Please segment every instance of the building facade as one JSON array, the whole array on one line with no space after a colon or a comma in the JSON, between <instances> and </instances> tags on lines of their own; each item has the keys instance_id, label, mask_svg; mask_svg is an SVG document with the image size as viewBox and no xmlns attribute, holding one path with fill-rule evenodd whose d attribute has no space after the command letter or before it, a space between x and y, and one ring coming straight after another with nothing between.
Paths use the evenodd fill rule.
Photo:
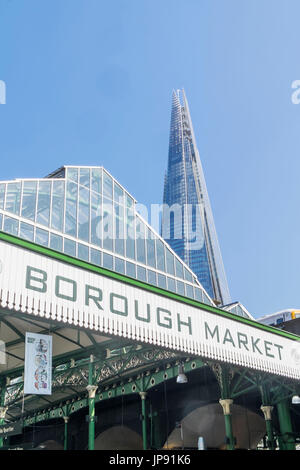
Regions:
<instances>
[{"instance_id":1,"label":"building facade","mask_svg":"<svg viewBox=\"0 0 300 470\"><path fill-rule=\"evenodd\" d=\"M188 105L184 90L173 91L169 146L168 165L164 185L162 228L161 232L163 237L177 254L191 269L196 275L199 281L212 299L223 305L230 303L230 296L209 199L204 176L194 134Z\"/></svg>"}]
</instances>

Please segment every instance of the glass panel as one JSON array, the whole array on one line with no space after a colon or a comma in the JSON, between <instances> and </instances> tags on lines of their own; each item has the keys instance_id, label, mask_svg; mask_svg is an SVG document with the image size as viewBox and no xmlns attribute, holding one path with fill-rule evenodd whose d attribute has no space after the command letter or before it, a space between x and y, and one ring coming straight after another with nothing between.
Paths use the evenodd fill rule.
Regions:
<instances>
[{"instance_id":1,"label":"glass panel","mask_svg":"<svg viewBox=\"0 0 300 470\"><path fill-rule=\"evenodd\" d=\"M158 274L158 286L164 289L166 289L166 276L162 275L163 274Z\"/></svg>"},{"instance_id":2,"label":"glass panel","mask_svg":"<svg viewBox=\"0 0 300 470\"><path fill-rule=\"evenodd\" d=\"M146 264L145 240L145 226L137 216L136 219L136 236L137 256L137 260L142 263Z\"/></svg>"},{"instance_id":3,"label":"glass panel","mask_svg":"<svg viewBox=\"0 0 300 470\"><path fill-rule=\"evenodd\" d=\"M7 186L3 183L4 184L0 184L0 209L3 209L4 207L5 191L5 186Z\"/></svg>"},{"instance_id":4,"label":"glass panel","mask_svg":"<svg viewBox=\"0 0 300 470\"><path fill-rule=\"evenodd\" d=\"M64 241L64 253L68 254L68 255L76 257L76 243L72 240L65 238Z\"/></svg>"},{"instance_id":5,"label":"glass panel","mask_svg":"<svg viewBox=\"0 0 300 470\"><path fill-rule=\"evenodd\" d=\"M137 267L137 279L141 280L142 281L147 282L146 275L146 269L142 267L138 266Z\"/></svg>"},{"instance_id":6,"label":"glass panel","mask_svg":"<svg viewBox=\"0 0 300 470\"><path fill-rule=\"evenodd\" d=\"M34 229L33 225L27 224L23 222L21 222L20 225L20 237L25 239L28 240L33 241L34 239Z\"/></svg>"},{"instance_id":7,"label":"glass panel","mask_svg":"<svg viewBox=\"0 0 300 470\"><path fill-rule=\"evenodd\" d=\"M67 182L66 203L65 226L65 233L77 237L76 229L77 221L77 190L78 186L74 183L69 181Z\"/></svg>"},{"instance_id":8,"label":"glass panel","mask_svg":"<svg viewBox=\"0 0 300 470\"><path fill-rule=\"evenodd\" d=\"M195 288L195 299L201 302L202 302L203 298L202 300L202 290L198 288Z\"/></svg>"},{"instance_id":9,"label":"glass panel","mask_svg":"<svg viewBox=\"0 0 300 470\"><path fill-rule=\"evenodd\" d=\"M125 264L124 260L121 259L116 257L115 260L115 271L120 272L118 273L124 274L125 272Z\"/></svg>"},{"instance_id":10,"label":"glass panel","mask_svg":"<svg viewBox=\"0 0 300 470\"><path fill-rule=\"evenodd\" d=\"M102 253L98 250L94 250L96 249L91 248L90 253L90 259L91 263L95 264L96 265L102 266Z\"/></svg>"},{"instance_id":11,"label":"glass panel","mask_svg":"<svg viewBox=\"0 0 300 470\"><path fill-rule=\"evenodd\" d=\"M113 208L112 201L107 200L109 199L104 199L103 202L103 218L102 222L103 228L103 248L104 248L110 251L113 251Z\"/></svg>"},{"instance_id":12,"label":"glass panel","mask_svg":"<svg viewBox=\"0 0 300 470\"><path fill-rule=\"evenodd\" d=\"M155 256L155 241L153 238L152 232L148 229L147 232L148 235L146 239L147 259L147 265L152 267L154 268L156 267Z\"/></svg>"},{"instance_id":13,"label":"glass panel","mask_svg":"<svg viewBox=\"0 0 300 470\"><path fill-rule=\"evenodd\" d=\"M131 198L127 193L125 197L126 201L126 205L129 209L133 209L134 202L132 198Z\"/></svg>"},{"instance_id":14,"label":"glass panel","mask_svg":"<svg viewBox=\"0 0 300 470\"><path fill-rule=\"evenodd\" d=\"M2 228L3 216L4 215L0 214L0 230L2 230Z\"/></svg>"},{"instance_id":15,"label":"glass panel","mask_svg":"<svg viewBox=\"0 0 300 470\"><path fill-rule=\"evenodd\" d=\"M166 256L167 272L170 274L174 275L174 257L172 253L167 249L166 250Z\"/></svg>"},{"instance_id":16,"label":"glass panel","mask_svg":"<svg viewBox=\"0 0 300 470\"><path fill-rule=\"evenodd\" d=\"M162 270L160 271L165 271L165 251L163 242L159 239L156 239L156 249L157 265L157 269Z\"/></svg>"},{"instance_id":17,"label":"glass panel","mask_svg":"<svg viewBox=\"0 0 300 470\"><path fill-rule=\"evenodd\" d=\"M53 229L63 232L64 208L64 193L65 185L64 181L53 181L52 196L52 203L51 226Z\"/></svg>"},{"instance_id":18,"label":"glass panel","mask_svg":"<svg viewBox=\"0 0 300 470\"><path fill-rule=\"evenodd\" d=\"M101 200L101 195L92 192L91 195L91 243L96 245L98 246L102 246L102 226L101 219L102 221L101 213L102 209Z\"/></svg>"},{"instance_id":19,"label":"glass panel","mask_svg":"<svg viewBox=\"0 0 300 470\"><path fill-rule=\"evenodd\" d=\"M114 183L114 201L118 203L124 205L124 192L122 188L116 183Z\"/></svg>"},{"instance_id":20,"label":"glass panel","mask_svg":"<svg viewBox=\"0 0 300 470\"><path fill-rule=\"evenodd\" d=\"M111 199L113 198L113 182L111 177L104 171L103 174L103 196L108 198Z\"/></svg>"},{"instance_id":21,"label":"glass panel","mask_svg":"<svg viewBox=\"0 0 300 470\"><path fill-rule=\"evenodd\" d=\"M51 182L46 181L44 182L40 181L39 183L38 194L38 198L37 213L36 222L41 224L42 225L49 226L50 218L50 198L51 186Z\"/></svg>"},{"instance_id":22,"label":"glass panel","mask_svg":"<svg viewBox=\"0 0 300 470\"><path fill-rule=\"evenodd\" d=\"M16 236L18 236L19 226L19 221L15 219L8 217L4 217L4 229L3 227L4 232L6 232Z\"/></svg>"},{"instance_id":23,"label":"glass panel","mask_svg":"<svg viewBox=\"0 0 300 470\"><path fill-rule=\"evenodd\" d=\"M37 192L37 182L31 181L27 181L23 183L22 208L21 212L21 216L28 219L35 221L36 204Z\"/></svg>"},{"instance_id":24,"label":"glass panel","mask_svg":"<svg viewBox=\"0 0 300 470\"><path fill-rule=\"evenodd\" d=\"M58 251L62 251L63 249L63 239L61 236L51 233L50 234L50 248L51 248Z\"/></svg>"},{"instance_id":25,"label":"glass panel","mask_svg":"<svg viewBox=\"0 0 300 470\"><path fill-rule=\"evenodd\" d=\"M38 228L36 228L35 241L36 243L44 246L48 246L49 238L49 232L45 230Z\"/></svg>"},{"instance_id":26,"label":"glass panel","mask_svg":"<svg viewBox=\"0 0 300 470\"><path fill-rule=\"evenodd\" d=\"M113 256L106 253L103 253L103 267L112 270L113 268Z\"/></svg>"},{"instance_id":27,"label":"glass panel","mask_svg":"<svg viewBox=\"0 0 300 470\"><path fill-rule=\"evenodd\" d=\"M78 258L87 261L89 261L89 250L88 246L78 243Z\"/></svg>"},{"instance_id":28,"label":"glass panel","mask_svg":"<svg viewBox=\"0 0 300 470\"><path fill-rule=\"evenodd\" d=\"M115 219L115 252L119 254L124 255L124 207L117 204L114 204L115 212L114 211Z\"/></svg>"},{"instance_id":29,"label":"glass panel","mask_svg":"<svg viewBox=\"0 0 300 470\"><path fill-rule=\"evenodd\" d=\"M133 259L135 259L135 215L133 211L134 210L126 209L126 234L125 232L126 240L126 257Z\"/></svg>"},{"instance_id":30,"label":"glass panel","mask_svg":"<svg viewBox=\"0 0 300 470\"><path fill-rule=\"evenodd\" d=\"M168 277L167 279L168 283L168 290L175 292L176 292L175 280L171 278Z\"/></svg>"},{"instance_id":31,"label":"glass panel","mask_svg":"<svg viewBox=\"0 0 300 470\"><path fill-rule=\"evenodd\" d=\"M188 282L193 282L193 278L191 273L185 268L184 269L184 274L185 280L190 281Z\"/></svg>"},{"instance_id":32,"label":"glass panel","mask_svg":"<svg viewBox=\"0 0 300 470\"><path fill-rule=\"evenodd\" d=\"M68 168L67 171L67 179L71 180L77 183L78 181L78 169L76 168Z\"/></svg>"},{"instance_id":33,"label":"glass panel","mask_svg":"<svg viewBox=\"0 0 300 470\"><path fill-rule=\"evenodd\" d=\"M176 281L177 287L177 293L181 295L185 295L184 283L180 281Z\"/></svg>"},{"instance_id":34,"label":"glass panel","mask_svg":"<svg viewBox=\"0 0 300 470\"><path fill-rule=\"evenodd\" d=\"M89 205L89 197L90 193L88 189L79 186L79 195L78 218L78 238L85 241L89 242L89 212L90 214Z\"/></svg>"},{"instance_id":35,"label":"glass panel","mask_svg":"<svg viewBox=\"0 0 300 470\"><path fill-rule=\"evenodd\" d=\"M91 180L92 190L100 194L101 194L102 190L102 174L101 176L102 170L99 168L94 168L96 169L92 169L92 173Z\"/></svg>"},{"instance_id":36,"label":"glass panel","mask_svg":"<svg viewBox=\"0 0 300 470\"><path fill-rule=\"evenodd\" d=\"M193 286L187 284L185 285L186 289L186 296L193 299L194 297L194 291Z\"/></svg>"},{"instance_id":37,"label":"glass panel","mask_svg":"<svg viewBox=\"0 0 300 470\"><path fill-rule=\"evenodd\" d=\"M88 188L90 187L90 169L88 168L80 168L80 178L79 182L81 186L82 185Z\"/></svg>"},{"instance_id":38,"label":"glass panel","mask_svg":"<svg viewBox=\"0 0 300 470\"><path fill-rule=\"evenodd\" d=\"M126 273L129 277L136 278L136 274L135 269L136 268L135 264L128 262L126 262Z\"/></svg>"},{"instance_id":39,"label":"glass panel","mask_svg":"<svg viewBox=\"0 0 300 470\"><path fill-rule=\"evenodd\" d=\"M206 304L211 305L211 302L209 298L205 293L204 291L203 293L203 302Z\"/></svg>"},{"instance_id":40,"label":"glass panel","mask_svg":"<svg viewBox=\"0 0 300 470\"><path fill-rule=\"evenodd\" d=\"M183 266L181 262L176 257L175 259L176 275L178 277L182 279L184 278L183 271Z\"/></svg>"},{"instance_id":41,"label":"glass panel","mask_svg":"<svg viewBox=\"0 0 300 470\"><path fill-rule=\"evenodd\" d=\"M20 208L21 184L20 181L17 183L8 183L7 186L6 197L5 210L9 212L11 212L19 216Z\"/></svg>"},{"instance_id":42,"label":"glass panel","mask_svg":"<svg viewBox=\"0 0 300 470\"><path fill-rule=\"evenodd\" d=\"M154 271L148 270L148 283L153 285L157 285L156 277L156 273Z\"/></svg>"}]
</instances>

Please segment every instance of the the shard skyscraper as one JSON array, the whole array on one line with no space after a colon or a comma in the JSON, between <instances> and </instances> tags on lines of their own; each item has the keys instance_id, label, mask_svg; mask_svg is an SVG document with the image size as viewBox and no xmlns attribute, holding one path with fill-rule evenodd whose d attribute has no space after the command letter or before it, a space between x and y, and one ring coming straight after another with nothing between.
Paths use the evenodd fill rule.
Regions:
<instances>
[{"instance_id":1,"label":"the shard skyscraper","mask_svg":"<svg viewBox=\"0 0 300 470\"><path fill-rule=\"evenodd\" d=\"M218 303L224 305L230 303L230 296L209 199L201 163L194 134L188 105L184 90L173 90L168 162L168 167L165 175L162 222L162 235L172 248L193 271L197 275L198 279L209 295Z\"/></svg>"}]
</instances>

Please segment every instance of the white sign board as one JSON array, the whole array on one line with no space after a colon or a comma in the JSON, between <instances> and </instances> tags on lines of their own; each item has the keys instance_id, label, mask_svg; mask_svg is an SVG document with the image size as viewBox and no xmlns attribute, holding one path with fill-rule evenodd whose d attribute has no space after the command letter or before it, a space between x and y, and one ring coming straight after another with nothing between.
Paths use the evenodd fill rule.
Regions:
<instances>
[{"instance_id":1,"label":"white sign board","mask_svg":"<svg viewBox=\"0 0 300 470\"><path fill-rule=\"evenodd\" d=\"M24 377L24 394L38 394L49 395L51 394L52 372L52 337L48 335L43 335L34 333L26 332L25 341L25 354Z\"/></svg>"},{"instance_id":2,"label":"white sign board","mask_svg":"<svg viewBox=\"0 0 300 470\"><path fill-rule=\"evenodd\" d=\"M108 334L168 348L205 358L231 363L296 379L300 379L300 342L284 336L280 331L272 333L266 327L255 322L231 319L218 312L192 305L174 298L170 295L145 289L140 286L124 282L29 250L0 241L0 260L2 264L2 270L0 274L0 300L2 307L57 321L71 324Z\"/></svg>"}]
</instances>

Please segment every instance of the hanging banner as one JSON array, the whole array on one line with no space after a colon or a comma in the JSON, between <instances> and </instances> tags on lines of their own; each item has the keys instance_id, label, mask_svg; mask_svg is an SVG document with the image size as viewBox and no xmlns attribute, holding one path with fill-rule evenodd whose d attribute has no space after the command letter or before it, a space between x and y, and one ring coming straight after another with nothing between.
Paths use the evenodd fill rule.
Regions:
<instances>
[{"instance_id":1,"label":"hanging banner","mask_svg":"<svg viewBox=\"0 0 300 470\"><path fill-rule=\"evenodd\" d=\"M25 343L25 363L24 370L25 374L24 379L24 394L36 394L51 395L52 369L52 336L26 332Z\"/></svg>"}]
</instances>

